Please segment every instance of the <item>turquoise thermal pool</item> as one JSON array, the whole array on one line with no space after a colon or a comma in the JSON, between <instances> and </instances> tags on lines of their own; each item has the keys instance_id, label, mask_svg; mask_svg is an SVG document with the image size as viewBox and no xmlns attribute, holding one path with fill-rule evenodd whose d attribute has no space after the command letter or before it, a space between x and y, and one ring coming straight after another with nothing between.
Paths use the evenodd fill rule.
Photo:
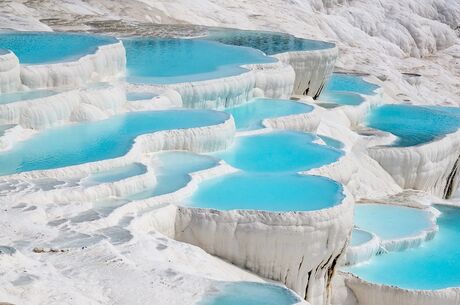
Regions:
<instances>
[{"instance_id":1,"label":"turquoise thermal pool","mask_svg":"<svg viewBox=\"0 0 460 305\"><path fill-rule=\"evenodd\" d=\"M260 51L250 48L226 45L216 42L199 39L174 39L152 38L133 38L123 40L127 55L127 80L132 83L151 83L166 84L207 80L241 74L247 70L240 66L246 64L267 63L274 62L275 59L267 56Z\"/></svg>"},{"instance_id":2,"label":"turquoise thermal pool","mask_svg":"<svg viewBox=\"0 0 460 305\"><path fill-rule=\"evenodd\" d=\"M334 73L331 77L324 90L324 94L334 94L341 93L339 94L348 93L354 93L368 95L375 95L375 90L379 88L379 86L368 82L364 80L361 76L352 74L338 73Z\"/></svg>"},{"instance_id":3,"label":"turquoise thermal pool","mask_svg":"<svg viewBox=\"0 0 460 305\"><path fill-rule=\"evenodd\" d=\"M309 211L322 209L334 206L342 201L343 197L343 191L341 185L334 181L324 177L293 174L269 174L237 172L237 173L227 175L207 180L199 184L198 190L185 202L194 207L215 209L222 210L257 210L285 212L294 211Z\"/></svg>"},{"instance_id":4,"label":"turquoise thermal pool","mask_svg":"<svg viewBox=\"0 0 460 305\"><path fill-rule=\"evenodd\" d=\"M341 105L345 105L356 106L361 104L364 100L364 98L360 95L355 93L338 91L337 92L329 91L330 92L325 92L321 93L320 98L320 100L328 103L332 103Z\"/></svg>"},{"instance_id":5,"label":"turquoise thermal pool","mask_svg":"<svg viewBox=\"0 0 460 305\"><path fill-rule=\"evenodd\" d=\"M14 103L14 102L31 100L51 96L57 94L57 92L52 90L35 90L31 91L26 91L10 93L6 93L0 94L0 105L5 104Z\"/></svg>"},{"instance_id":6,"label":"turquoise thermal pool","mask_svg":"<svg viewBox=\"0 0 460 305\"><path fill-rule=\"evenodd\" d=\"M389 132L395 135L399 138L392 146L404 147L418 145L432 141L446 134L454 132L460 127L460 108L446 107L430 107L406 105L383 105L371 111L367 118L367 126Z\"/></svg>"},{"instance_id":7,"label":"turquoise thermal pool","mask_svg":"<svg viewBox=\"0 0 460 305\"><path fill-rule=\"evenodd\" d=\"M210 30L207 39L217 41L224 44L240 46L253 48L261 51L268 55L272 55L292 51L310 51L326 49L335 47L335 44L321 41L299 38L289 34L263 31L253 31L216 28Z\"/></svg>"},{"instance_id":8,"label":"turquoise thermal pool","mask_svg":"<svg viewBox=\"0 0 460 305\"><path fill-rule=\"evenodd\" d=\"M147 172L146 166L140 163L134 163L119 167L118 167L103 171L92 174L83 180L81 184L85 186L89 186L104 183L114 182L122 180L131 177L143 174Z\"/></svg>"},{"instance_id":9,"label":"turquoise thermal pool","mask_svg":"<svg viewBox=\"0 0 460 305\"><path fill-rule=\"evenodd\" d=\"M302 300L292 292L284 287L271 284L267 284L251 282L235 282L233 283L224 283L217 286L217 291L213 291L197 304L200 305L293 305L298 303Z\"/></svg>"},{"instance_id":10,"label":"turquoise thermal pool","mask_svg":"<svg viewBox=\"0 0 460 305\"><path fill-rule=\"evenodd\" d=\"M147 92L128 92L127 95L127 100L129 101L148 100L149 100L157 96L158 96L158 94Z\"/></svg>"},{"instance_id":11,"label":"turquoise thermal pool","mask_svg":"<svg viewBox=\"0 0 460 305\"><path fill-rule=\"evenodd\" d=\"M313 110L313 106L289 100L269 99L256 99L250 102L231 108L224 109L225 111L234 117L236 128L239 130L251 130L263 128L262 121L265 119L309 112Z\"/></svg>"},{"instance_id":12,"label":"turquoise thermal pool","mask_svg":"<svg viewBox=\"0 0 460 305\"><path fill-rule=\"evenodd\" d=\"M352 234L350 246L358 246L366 243L373 239L373 235L369 232L358 229L357 230L356 228L352 230Z\"/></svg>"},{"instance_id":13,"label":"turquoise thermal pool","mask_svg":"<svg viewBox=\"0 0 460 305\"><path fill-rule=\"evenodd\" d=\"M431 213L421 209L411 208L402 206L382 204L357 204L355 207L355 225L361 229L374 233L382 240L388 240L415 236L426 229L430 229L432 225L431 218Z\"/></svg>"},{"instance_id":14,"label":"turquoise thermal pool","mask_svg":"<svg viewBox=\"0 0 460 305\"><path fill-rule=\"evenodd\" d=\"M255 135L237 137L234 144L228 149L214 154L217 157L222 159L229 164L244 171L259 172L293 172L307 170L336 161L344 152L328 146L312 143L316 138L314 134L286 131L277 131L268 133Z\"/></svg>"},{"instance_id":15,"label":"turquoise thermal pool","mask_svg":"<svg viewBox=\"0 0 460 305\"><path fill-rule=\"evenodd\" d=\"M210 156L196 154L184 151L172 151L157 154L157 165L155 168L157 183L153 188L132 195L127 199L134 200L138 200L170 193L178 190L186 186L191 180L190 173L210 168L215 166L218 164L218 160Z\"/></svg>"},{"instance_id":16,"label":"turquoise thermal pool","mask_svg":"<svg viewBox=\"0 0 460 305\"><path fill-rule=\"evenodd\" d=\"M21 64L44 64L76 60L81 57L88 54L95 53L98 47L103 45L112 44L118 42L116 38L105 36L85 34L58 33L54 32L9 32L0 34L0 48L11 50L19 59Z\"/></svg>"},{"instance_id":17,"label":"turquoise thermal pool","mask_svg":"<svg viewBox=\"0 0 460 305\"><path fill-rule=\"evenodd\" d=\"M52 128L42 132L25 141L19 143L10 150L0 153L0 174L3 175L34 170L55 168L119 157L127 153L131 148L135 138L140 135L164 130L200 127L222 123L228 119L229 115L223 112L204 110L166 110L164 111L156 111L134 112L116 116L100 121L79 123L61 127Z\"/></svg>"},{"instance_id":18,"label":"turquoise thermal pool","mask_svg":"<svg viewBox=\"0 0 460 305\"><path fill-rule=\"evenodd\" d=\"M367 281L380 284L392 285L407 289L432 290L460 286L460 243L458 242L460 239L460 208L441 206L436 206L442 213L438 219L439 231L432 240L426 242L417 248L413 248L398 252L391 252L373 257L371 260L365 263L346 268L344 269L356 275ZM406 223L411 218L405 218Z\"/></svg>"}]
</instances>

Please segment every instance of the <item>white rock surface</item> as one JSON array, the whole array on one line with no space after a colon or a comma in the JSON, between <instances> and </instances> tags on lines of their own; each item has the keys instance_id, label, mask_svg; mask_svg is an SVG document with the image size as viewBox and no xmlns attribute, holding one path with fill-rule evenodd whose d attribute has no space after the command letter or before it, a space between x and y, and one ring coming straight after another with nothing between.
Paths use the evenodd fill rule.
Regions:
<instances>
[{"instance_id":1,"label":"white rock surface","mask_svg":"<svg viewBox=\"0 0 460 305\"><path fill-rule=\"evenodd\" d=\"M0 49L0 93L13 92L19 90L21 86L20 73L20 68L19 61L15 54L9 51L3 50Z\"/></svg>"}]
</instances>

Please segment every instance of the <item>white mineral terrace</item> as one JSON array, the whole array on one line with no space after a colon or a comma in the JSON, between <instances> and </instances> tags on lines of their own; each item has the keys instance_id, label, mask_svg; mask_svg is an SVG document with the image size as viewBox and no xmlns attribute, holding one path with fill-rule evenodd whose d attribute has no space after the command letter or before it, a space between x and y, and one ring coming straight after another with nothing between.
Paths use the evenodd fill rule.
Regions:
<instances>
[{"instance_id":1,"label":"white mineral terrace","mask_svg":"<svg viewBox=\"0 0 460 305\"><path fill-rule=\"evenodd\" d=\"M159 5L147 0L130 3L63 1L64 5L47 0L38 5L25 0L0 3L0 30L88 31L111 35L118 38L75 59L35 64L20 63L21 54L0 48L0 167L0 232L0 304L75 305L79 304L230 305L460 305L460 286L432 289L408 289L366 280L349 270L385 255L413 251L428 246L439 233L443 214L436 204L459 208L460 162L460 127L424 143L405 147L393 146L398 136L367 126L370 114L384 104L423 104L435 95L427 87L451 88L452 92L433 104L452 104L459 83L449 78L460 77L456 69L443 79L441 66L456 61L460 43L453 26L460 24L460 6L454 1L430 0L427 9L411 0L409 4L381 4L373 17L367 0L359 7L351 1L306 1L303 5L273 1L241 4L240 9L228 15L219 1L205 0L194 4L179 0ZM272 22L282 24L281 31L335 41L334 47L288 51L273 55L275 62L239 65L244 71L231 76L178 83L129 83L127 57L121 36L202 36L202 28L189 26L192 21L197 24L262 29ZM337 202L317 209L294 210L201 208L191 205L189 200L205 184L223 177L247 173L267 177L285 174L324 179L338 187ZM333 161L299 170L245 171L220 155L247 137L289 132L311 136L314 148L329 149L339 155ZM119 118L110 139L84 128L62 135L98 142L122 141L123 128L142 128L157 121L127 123L129 114L202 113L190 126L182 122L165 129L134 133L124 151L113 145L105 152L77 149L56 160L38 145L59 147L59 140L27 146L35 137L64 128L101 125L111 119ZM358 224L355 209L369 205L400 208L425 214L427 223L415 232L389 237ZM287 100L310 111L265 116L253 131L239 128L237 115L221 113L236 106L247 106L258 98ZM159 193L170 170L161 155L176 152L206 159L208 165L185 171L189 164L169 162L184 171L173 178L178 188ZM342 89L328 88L340 69L358 83L338 83L363 101L355 105L341 104L327 98L328 89L342 94ZM276 301L279 295L236 292L224 284L243 284L248 282L278 286L287 302ZM39 151L30 161L21 147ZM356 46L349 40L350 23L361 28L351 35ZM36 162L37 166L12 168L8 165ZM361 91L367 84L377 87L372 93ZM421 67L431 55L430 72ZM361 51L351 52L365 47L373 57L369 59ZM394 24L387 22L389 11L395 13ZM318 12L306 19L302 17L306 10ZM414 42L397 31L402 26ZM156 28L155 23L183 24ZM412 16L414 20L398 15L399 10ZM81 154L81 159L72 163L72 156ZM283 190L288 198L294 187ZM335 20L326 11L341 15ZM277 162L271 151L262 151ZM299 157L287 150L288 158ZM408 67L402 75L399 66ZM93 158L97 153L109 157ZM358 21L356 14L368 21ZM434 42L423 37L437 37ZM139 98L128 98L134 92Z\"/></svg>"}]
</instances>

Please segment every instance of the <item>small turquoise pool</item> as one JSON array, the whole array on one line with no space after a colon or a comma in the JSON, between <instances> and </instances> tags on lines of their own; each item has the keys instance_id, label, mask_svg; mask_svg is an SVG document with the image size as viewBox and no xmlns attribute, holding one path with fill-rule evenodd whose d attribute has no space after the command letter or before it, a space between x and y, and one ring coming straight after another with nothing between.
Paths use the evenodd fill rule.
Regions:
<instances>
[{"instance_id":1,"label":"small turquoise pool","mask_svg":"<svg viewBox=\"0 0 460 305\"><path fill-rule=\"evenodd\" d=\"M36 90L32 91L28 91L9 93L0 94L0 105L3 104L7 104L16 102L21 101L31 100L51 96L57 94L57 92L52 90Z\"/></svg>"},{"instance_id":2,"label":"small turquoise pool","mask_svg":"<svg viewBox=\"0 0 460 305\"><path fill-rule=\"evenodd\" d=\"M349 92L335 91L337 92L331 91L327 91L320 94L320 100L328 103L332 103L342 105L347 105L356 106L361 104L364 100L364 98L358 94Z\"/></svg>"},{"instance_id":3,"label":"small turquoise pool","mask_svg":"<svg viewBox=\"0 0 460 305\"><path fill-rule=\"evenodd\" d=\"M112 37L98 35L82 34L47 32L11 32L0 34L0 48L8 49L15 53L21 64L44 64L75 60L85 55L96 52L98 46L116 43L118 40Z\"/></svg>"},{"instance_id":4,"label":"small turquoise pool","mask_svg":"<svg viewBox=\"0 0 460 305\"><path fill-rule=\"evenodd\" d=\"M293 305L301 302L300 298L291 291L284 287L276 285L251 282L235 282L233 283L224 283L217 285L216 290L210 293L197 305Z\"/></svg>"},{"instance_id":5,"label":"small turquoise pool","mask_svg":"<svg viewBox=\"0 0 460 305\"><path fill-rule=\"evenodd\" d=\"M49 169L120 157L128 152L137 136L163 130L199 127L219 124L228 119L229 115L223 112L204 110L166 110L164 111L156 111L134 112L116 116L101 121L87 122L49 129L40 133L28 140L19 143L10 150L0 153L0 174L3 175L27 171L43 169Z\"/></svg>"},{"instance_id":6,"label":"small turquoise pool","mask_svg":"<svg viewBox=\"0 0 460 305\"><path fill-rule=\"evenodd\" d=\"M190 173L196 172L216 166L218 164L218 160L210 156L205 155L201 155L183 151L172 151L157 154L158 164L155 168L155 171L157 182L156 186L139 193L129 196L128 199L133 200L139 200L174 192L186 186L191 179Z\"/></svg>"},{"instance_id":7,"label":"small turquoise pool","mask_svg":"<svg viewBox=\"0 0 460 305\"><path fill-rule=\"evenodd\" d=\"M389 132L395 135L399 138L392 146L406 147L426 143L434 140L446 134L454 132L460 127L460 108L446 107L430 107L406 105L383 105L372 110L367 118L367 126Z\"/></svg>"},{"instance_id":8,"label":"small turquoise pool","mask_svg":"<svg viewBox=\"0 0 460 305\"><path fill-rule=\"evenodd\" d=\"M388 240L415 236L425 229L430 229L432 224L430 218L431 214L429 212L419 209L406 207L402 206L382 204L357 204L355 207L355 225L364 230L374 233L383 240Z\"/></svg>"},{"instance_id":9,"label":"small turquoise pool","mask_svg":"<svg viewBox=\"0 0 460 305\"><path fill-rule=\"evenodd\" d=\"M257 49L268 55L272 55L292 51L311 51L332 48L336 46L332 43L321 41L299 38L289 34L263 31L255 31L215 28L210 30L209 35L205 38L229 45L243 46Z\"/></svg>"},{"instance_id":10,"label":"small turquoise pool","mask_svg":"<svg viewBox=\"0 0 460 305\"><path fill-rule=\"evenodd\" d=\"M128 92L127 95L127 100L129 101L148 100L149 100L157 96L158 96L158 94L147 92Z\"/></svg>"},{"instance_id":11,"label":"small turquoise pool","mask_svg":"<svg viewBox=\"0 0 460 305\"><path fill-rule=\"evenodd\" d=\"M207 80L241 74L247 70L240 66L246 64L267 63L274 62L275 59L267 56L260 51L250 48L226 45L216 42L198 39L131 38L123 40L127 55L127 80L132 83L152 83L165 84Z\"/></svg>"},{"instance_id":12,"label":"small turquoise pool","mask_svg":"<svg viewBox=\"0 0 460 305\"><path fill-rule=\"evenodd\" d=\"M197 191L188 199L184 201L194 207L215 209L220 210L233 210L237 209L246 210L257 210L285 212L294 211L309 211L322 209L334 206L340 203L343 198L343 191L341 185L334 181L324 177L293 174L277 174L237 172L237 173L226 175L205 181L200 184Z\"/></svg>"},{"instance_id":13,"label":"small turquoise pool","mask_svg":"<svg viewBox=\"0 0 460 305\"><path fill-rule=\"evenodd\" d=\"M374 257L368 262L350 267L345 269L370 282L396 286L407 289L416 289L431 290L452 287L460 287L460 242L460 209L454 207L436 206L442 213L438 219L439 231L435 236L433 240L426 242L421 246L417 248L413 248L399 252L391 252Z\"/></svg>"},{"instance_id":14,"label":"small turquoise pool","mask_svg":"<svg viewBox=\"0 0 460 305\"><path fill-rule=\"evenodd\" d=\"M366 243L372 240L373 236L371 233L358 229L357 230L356 228L352 230L352 234L351 239L350 246L358 246Z\"/></svg>"},{"instance_id":15,"label":"small turquoise pool","mask_svg":"<svg viewBox=\"0 0 460 305\"><path fill-rule=\"evenodd\" d=\"M340 150L330 147L313 143L316 138L313 134L289 131L278 131L263 134L237 137L234 143L228 150L215 153L215 156L222 159L229 164L244 171L259 172L291 172L307 170L334 162L344 153Z\"/></svg>"},{"instance_id":16,"label":"small turquoise pool","mask_svg":"<svg viewBox=\"0 0 460 305\"><path fill-rule=\"evenodd\" d=\"M341 93L339 94L348 93L355 93L367 95L372 95L376 94L375 90L379 88L379 86L368 82L364 80L361 76L352 74L338 73L334 73L331 77L324 90L324 94L334 94Z\"/></svg>"},{"instance_id":17,"label":"small turquoise pool","mask_svg":"<svg viewBox=\"0 0 460 305\"><path fill-rule=\"evenodd\" d=\"M97 185L97 184L114 182L122 180L131 177L143 174L147 172L146 166L140 163L133 163L124 166L118 167L103 171L92 174L86 178L82 180L81 184L85 186Z\"/></svg>"},{"instance_id":18,"label":"small turquoise pool","mask_svg":"<svg viewBox=\"0 0 460 305\"><path fill-rule=\"evenodd\" d=\"M323 140L325 144L331 147L338 149L342 149L344 148L344 144L340 141L334 138L322 135L318 135L319 138Z\"/></svg>"},{"instance_id":19,"label":"small turquoise pool","mask_svg":"<svg viewBox=\"0 0 460 305\"><path fill-rule=\"evenodd\" d=\"M270 99L256 99L250 102L231 108L227 108L225 111L233 116L235 121L236 127L239 130L251 130L263 128L262 121L268 118L272 118L290 115L309 112L313 110L313 106L288 100Z\"/></svg>"}]
</instances>

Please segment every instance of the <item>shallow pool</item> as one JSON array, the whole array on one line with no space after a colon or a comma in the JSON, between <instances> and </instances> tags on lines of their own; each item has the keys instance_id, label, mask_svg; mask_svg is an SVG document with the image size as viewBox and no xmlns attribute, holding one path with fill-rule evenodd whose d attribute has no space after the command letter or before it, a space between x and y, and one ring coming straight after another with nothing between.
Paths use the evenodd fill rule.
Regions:
<instances>
[{"instance_id":1,"label":"shallow pool","mask_svg":"<svg viewBox=\"0 0 460 305\"><path fill-rule=\"evenodd\" d=\"M158 94L147 92L128 92L127 95L127 100L129 101L148 100L149 100L157 96L158 96Z\"/></svg>"},{"instance_id":2,"label":"shallow pool","mask_svg":"<svg viewBox=\"0 0 460 305\"><path fill-rule=\"evenodd\" d=\"M379 86L366 81L361 76L352 74L338 73L334 73L331 77L324 90L324 94L328 94L335 93L344 93L348 92L361 94L368 95L372 95L376 94L375 90L379 88Z\"/></svg>"},{"instance_id":3,"label":"shallow pool","mask_svg":"<svg viewBox=\"0 0 460 305\"><path fill-rule=\"evenodd\" d=\"M356 106L361 104L364 100L364 98L360 95L355 93L339 91L326 91L326 92L320 94L320 100L324 102L337 104L342 105L347 105Z\"/></svg>"},{"instance_id":4,"label":"shallow pool","mask_svg":"<svg viewBox=\"0 0 460 305\"><path fill-rule=\"evenodd\" d=\"M460 209L454 207L436 206L442 213L438 219L439 231L431 241L425 242L422 246L399 252L392 252L374 257L368 262L351 267L345 269L368 281L381 284L392 285L408 289L425 289L429 290L460 286Z\"/></svg>"},{"instance_id":5,"label":"shallow pool","mask_svg":"<svg viewBox=\"0 0 460 305\"><path fill-rule=\"evenodd\" d=\"M38 134L30 139L15 145L12 150L0 153L0 174L4 175L21 172L42 169L49 169L85 163L118 157L127 153L131 147L135 138L140 135L163 130L199 127L218 124L228 119L229 115L223 112L204 110L169 110L165 111L156 111L134 112L116 116L101 121L87 122L49 129Z\"/></svg>"},{"instance_id":6,"label":"shallow pool","mask_svg":"<svg viewBox=\"0 0 460 305\"><path fill-rule=\"evenodd\" d=\"M341 185L334 181L324 177L293 174L275 174L238 172L211 179L200 183L197 191L189 198L184 201L194 207L218 209L219 210L232 210L236 209L249 210L281 211L285 212L292 211L307 211L323 209L337 205L343 200L343 191Z\"/></svg>"},{"instance_id":7,"label":"shallow pool","mask_svg":"<svg viewBox=\"0 0 460 305\"><path fill-rule=\"evenodd\" d=\"M325 144L331 147L338 149L342 149L344 148L344 144L340 141L334 138L322 135L318 135L319 138L323 140Z\"/></svg>"},{"instance_id":8,"label":"shallow pool","mask_svg":"<svg viewBox=\"0 0 460 305\"><path fill-rule=\"evenodd\" d=\"M27 91L10 93L6 93L0 94L0 105L3 104L7 104L16 102L36 99L51 96L57 94L57 92L52 90L35 90L31 91Z\"/></svg>"},{"instance_id":9,"label":"shallow pool","mask_svg":"<svg viewBox=\"0 0 460 305\"><path fill-rule=\"evenodd\" d=\"M98 35L82 34L47 32L11 32L0 34L0 48L8 49L15 53L21 64L43 64L75 60L85 55L96 52L98 46L116 43L118 40L112 37Z\"/></svg>"},{"instance_id":10,"label":"shallow pool","mask_svg":"<svg viewBox=\"0 0 460 305\"><path fill-rule=\"evenodd\" d=\"M425 210L394 205L380 204L357 204L355 207L355 225L360 228L375 234L383 240L388 240L415 236L425 229L430 229L432 225L430 218L431 214Z\"/></svg>"},{"instance_id":11,"label":"shallow pool","mask_svg":"<svg viewBox=\"0 0 460 305\"><path fill-rule=\"evenodd\" d=\"M114 182L122 180L131 177L143 174L147 172L146 166L140 163L133 163L123 166L117 167L92 174L86 178L82 180L81 184L85 186L97 185L97 184Z\"/></svg>"},{"instance_id":12,"label":"shallow pool","mask_svg":"<svg viewBox=\"0 0 460 305\"><path fill-rule=\"evenodd\" d=\"M205 296L203 300L198 303L198 305L293 305L298 303L302 300L291 291L284 287L276 285L250 282L233 282L231 283L222 283L217 285L212 292Z\"/></svg>"},{"instance_id":13,"label":"shallow pool","mask_svg":"<svg viewBox=\"0 0 460 305\"><path fill-rule=\"evenodd\" d=\"M152 38L133 38L123 40L127 55L127 81L134 83L152 83L165 84L207 80L211 79L237 75L247 70L240 66L246 64L265 63L274 62L275 59L267 56L260 51L250 48L226 45L216 42L199 39L174 39Z\"/></svg>"},{"instance_id":14,"label":"shallow pool","mask_svg":"<svg viewBox=\"0 0 460 305\"><path fill-rule=\"evenodd\" d=\"M139 200L174 192L186 186L191 179L190 173L210 168L215 166L218 164L218 160L210 156L196 154L184 151L173 151L156 154L157 164L155 168L157 183L154 187L129 196L128 199L133 200Z\"/></svg>"},{"instance_id":15,"label":"shallow pool","mask_svg":"<svg viewBox=\"0 0 460 305\"><path fill-rule=\"evenodd\" d=\"M352 234L351 239L350 246L358 246L366 243L373 239L373 235L370 233L356 228L352 230Z\"/></svg>"},{"instance_id":16,"label":"shallow pool","mask_svg":"<svg viewBox=\"0 0 460 305\"><path fill-rule=\"evenodd\" d=\"M393 145L403 147L411 146L421 144L432 141L446 134L454 132L460 127L460 108L446 107L430 107L406 105L384 105L374 109L368 116L366 121L368 126L377 129L389 132L395 135L399 138Z\"/></svg>"},{"instance_id":17,"label":"shallow pool","mask_svg":"<svg viewBox=\"0 0 460 305\"><path fill-rule=\"evenodd\" d=\"M285 116L295 114L311 112L314 108L310 105L288 100L272 99L256 99L250 102L231 108L224 109L225 111L233 116L235 121L236 127L239 130L251 130L263 128L262 122L264 119Z\"/></svg>"},{"instance_id":18,"label":"shallow pool","mask_svg":"<svg viewBox=\"0 0 460 305\"><path fill-rule=\"evenodd\" d=\"M237 137L233 145L225 151L221 151L214 154L217 157L222 159L229 164L244 171L259 172L291 172L307 170L336 161L344 152L328 146L312 143L317 138L313 134L289 131L276 131L263 134Z\"/></svg>"}]
</instances>

